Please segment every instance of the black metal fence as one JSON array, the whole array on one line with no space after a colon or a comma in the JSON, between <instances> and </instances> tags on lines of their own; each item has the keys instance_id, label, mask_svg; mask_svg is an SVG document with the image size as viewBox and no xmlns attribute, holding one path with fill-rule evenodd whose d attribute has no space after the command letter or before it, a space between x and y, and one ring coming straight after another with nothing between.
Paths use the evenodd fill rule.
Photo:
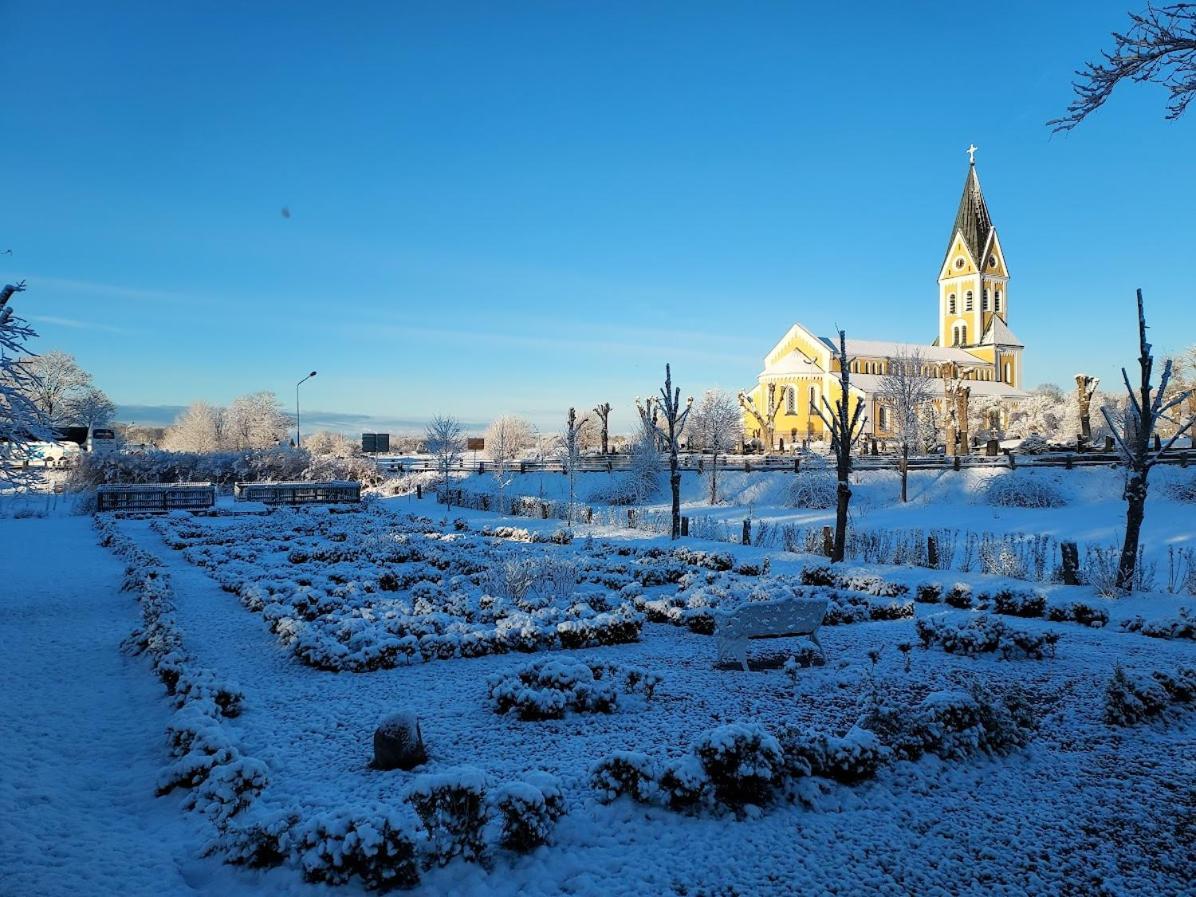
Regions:
<instances>
[{"instance_id":1,"label":"black metal fence","mask_svg":"<svg viewBox=\"0 0 1196 897\"><path fill-rule=\"evenodd\" d=\"M200 510L213 507L216 499L216 487L210 483L177 483L173 484L145 484L137 485L115 484L99 485L96 492L97 511L165 512L172 510Z\"/></svg>"}]
</instances>

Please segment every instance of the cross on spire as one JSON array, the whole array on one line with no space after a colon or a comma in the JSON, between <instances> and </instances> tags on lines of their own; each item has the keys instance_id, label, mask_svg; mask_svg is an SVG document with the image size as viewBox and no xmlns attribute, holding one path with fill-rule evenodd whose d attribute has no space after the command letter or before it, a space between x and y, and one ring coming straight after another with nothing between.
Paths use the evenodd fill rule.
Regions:
<instances>
[{"instance_id":1,"label":"cross on spire","mask_svg":"<svg viewBox=\"0 0 1196 897\"><path fill-rule=\"evenodd\" d=\"M974 165L974 155L978 148L974 143L968 147L966 151L969 155L969 163Z\"/></svg>"}]
</instances>

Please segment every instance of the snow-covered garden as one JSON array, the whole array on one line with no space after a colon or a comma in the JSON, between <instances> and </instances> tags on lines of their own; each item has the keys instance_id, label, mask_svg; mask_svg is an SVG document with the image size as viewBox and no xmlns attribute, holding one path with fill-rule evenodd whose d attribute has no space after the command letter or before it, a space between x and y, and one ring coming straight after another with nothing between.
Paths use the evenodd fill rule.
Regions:
<instances>
[{"instance_id":1,"label":"snow-covered garden","mask_svg":"<svg viewBox=\"0 0 1196 897\"><path fill-rule=\"evenodd\" d=\"M461 894L1090 893L1182 894L1191 886L1196 598L1157 573L1153 589L1109 600L1096 587L925 564L828 563L803 547L669 538L596 521L566 530L561 521L454 509L409 495L371 500L359 508L276 510L223 503L215 514L0 520L9 549L24 531L42 534L43 573L24 571L4 605L12 640L4 652L19 672L40 643L28 634L41 625L47 638L70 638L68 618L33 614L32 595L51 587L59 540L93 569L111 657L123 676L135 677L138 750L125 777L125 814L160 825L187 885L201 893L308 893L317 884ZM15 880L20 893L63 893L85 879L92 839L61 841L51 857L34 844L59 817L66 827L77 777L53 778L51 757L27 758L63 724L89 725L86 679L67 685L69 716L38 703L23 684L6 693L6 718L31 717L6 741L5 759L27 779L3 789L5 850L26 857ZM994 508L983 485L917 484L941 500L899 507L884 498L892 483L860 484L861 521L881 530L954 528L1075 537L1113 523L1103 470L1056 474L1065 507ZM718 660L717 612L794 595L828 602L818 648L800 637L751 642L749 673ZM1184 546L1187 507L1160 487L1147 519L1149 554ZM386 720L422 745L410 769L375 766L374 731ZM783 494L774 474L730 475L727 501L709 514L743 515L742 497ZM755 518L821 525L820 511L754 503ZM130 893L149 893L148 883L118 862L106 874ZM111 762L107 742L130 726L110 720L95 735L96 762ZM687 484L696 511L702 483ZM942 495L960 487L957 510Z\"/></svg>"}]
</instances>

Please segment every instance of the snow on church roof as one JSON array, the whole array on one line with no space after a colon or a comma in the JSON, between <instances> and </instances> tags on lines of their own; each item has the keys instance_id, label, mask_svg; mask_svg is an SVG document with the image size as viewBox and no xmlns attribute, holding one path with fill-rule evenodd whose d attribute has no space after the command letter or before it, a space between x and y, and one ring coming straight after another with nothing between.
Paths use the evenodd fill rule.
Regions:
<instances>
[{"instance_id":1,"label":"snow on church roof","mask_svg":"<svg viewBox=\"0 0 1196 897\"><path fill-rule=\"evenodd\" d=\"M943 395L948 384L957 383L970 388L972 396L981 396L1011 399L1022 399L1028 396L1027 392L1002 382L964 379L960 380L948 380L944 378L930 378L929 387L938 395ZM879 391L883 375L852 373L850 377L851 385L871 394Z\"/></svg>"},{"instance_id":2,"label":"snow on church roof","mask_svg":"<svg viewBox=\"0 0 1196 897\"><path fill-rule=\"evenodd\" d=\"M767 366L760 376L777 375L800 375L819 374L823 373L821 368L797 350L793 350L774 364Z\"/></svg>"},{"instance_id":3,"label":"snow on church roof","mask_svg":"<svg viewBox=\"0 0 1196 897\"><path fill-rule=\"evenodd\" d=\"M1002 318L994 316L981 340L981 345L992 345L1018 347L1023 347L1022 343L1010 329Z\"/></svg>"},{"instance_id":4,"label":"snow on church roof","mask_svg":"<svg viewBox=\"0 0 1196 897\"><path fill-rule=\"evenodd\" d=\"M854 339L848 338L846 342L848 356L861 357L890 358L917 353L927 362L956 362L962 364L984 363L974 355L960 348L875 340ZM837 353L838 341L827 337L820 337L821 341Z\"/></svg>"}]
</instances>

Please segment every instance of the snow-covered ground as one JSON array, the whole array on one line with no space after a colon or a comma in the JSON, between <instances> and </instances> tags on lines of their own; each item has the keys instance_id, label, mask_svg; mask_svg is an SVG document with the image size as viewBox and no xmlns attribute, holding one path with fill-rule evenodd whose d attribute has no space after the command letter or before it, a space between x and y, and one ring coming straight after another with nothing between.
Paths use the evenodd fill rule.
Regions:
<instances>
[{"instance_id":1,"label":"snow-covered ground","mask_svg":"<svg viewBox=\"0 0 1196 897\"><path fill-rule=\"evenodd\" d=\"M503 523L548 536L562 526L554 520L504 520L479 511L451 512L468 530L426 542L419 532L437 533L444 508L403 496L342 516L324 510L117 521L116 532L160 560L168 574L181 643L196 664L240 685L245 709L220 723L246 754L267 764L270 781L246 818L289 807L305 817L376 801L397 807L421 774L475 766L496 785L543 770L560 778L567 807L548 844L523 855L497 850L485 865L457 860L424 871L416 893L577 895L970 894L1191 894L1196 714L1177 710L1165 720L1122 729L1103 721L1106 686L1116 662L1138 674L1196 664L1195 643L1122 631L1118 624L1135 616L1174 618L1196 598L1159 593L1106 602L1087 587L1048 586L1051 604L1082 600L1109 613L1107 627L994 616L1022 632L1059 635L1054 658L967 657L914 646L908 673L898 644L917 643L916 622L938 613L957 624L976 620L977 612L908 601L917 616L823 627L827 664L788 671L766 662L750 673L715 666L715 639L680 626L645 622L639 641L568 650L546 641L535 651L416 661L364 672L329 672L301 662L284 624L276 635L266 623L282 611L253 612L235 586L254 583L285 604L297 595L336 593L368 623L410 599L412 586L373 592L380 577L424 562L388 554L390 544L415 545L425 558L491 567L517 555L571 560L610 585L582 587L616 607L634 599L636 571L686 565L642 550L669 548L667 540L629 531L579 527L572 545L530 544L476 534ZM146 657L127 657L118 644L141 620L133 594L119 592L123 562L100 545L86 518L0 519L4 739L0 739L0 892L7 894L315 894L325 886L305 884L295 861L255 872L201 856L215 829L177 794L153 798L159 770L171 761L164 733L173 709ZM842 735L875 690L897 705L913 706L928 694L972 685L1025 688L1039 725L1028 745L1005 756L892 762L860 785L824 784L738 815L712 807L687 814L622 798L604 805L589 780L592 766L617 751L641 751L662 761L683 756L698 735L732 721ZM1067 508L999 510L975 503L967 481L916 477L909 508L892 507L890 481L860 484L860 525L1052 531L1078 539L1110 540L1117 534L1117 484L1109 471L1070 471ZM487 679L554 655L633 665L661 677L653 696L615 711L531 722L493 711ZM687 547L726 554L739 573L692 569L679 594L692 596L708 575L731 591L794 581L815 558L762 548L687 540ZM418 713L430 759L412 773L370 769L372 733L379 720L400 709ZM784 475L732 473L724 483L735 504L706 511L741 520L743 509L820 524L827 514L783 508ZM969 582L977 591L1029 586L978 575L850 565L900 584ZM1193 536L1185 507L1159 496L1148 511L1147 539L1185 541ZM753 659L784 658L804 641L753 642ZM640 598L663 600L678 593L678 584L652 578ZM686 481L687 514L700 514L701 483ZM520 477L513 490L536 495L541 477ZM565 477L544 474L545 495L560 495ZM475 600L478 589L461 580L461 600ZM446 614L443 632L461 632L463 624Z\"/></svg>"}]
</instances>

